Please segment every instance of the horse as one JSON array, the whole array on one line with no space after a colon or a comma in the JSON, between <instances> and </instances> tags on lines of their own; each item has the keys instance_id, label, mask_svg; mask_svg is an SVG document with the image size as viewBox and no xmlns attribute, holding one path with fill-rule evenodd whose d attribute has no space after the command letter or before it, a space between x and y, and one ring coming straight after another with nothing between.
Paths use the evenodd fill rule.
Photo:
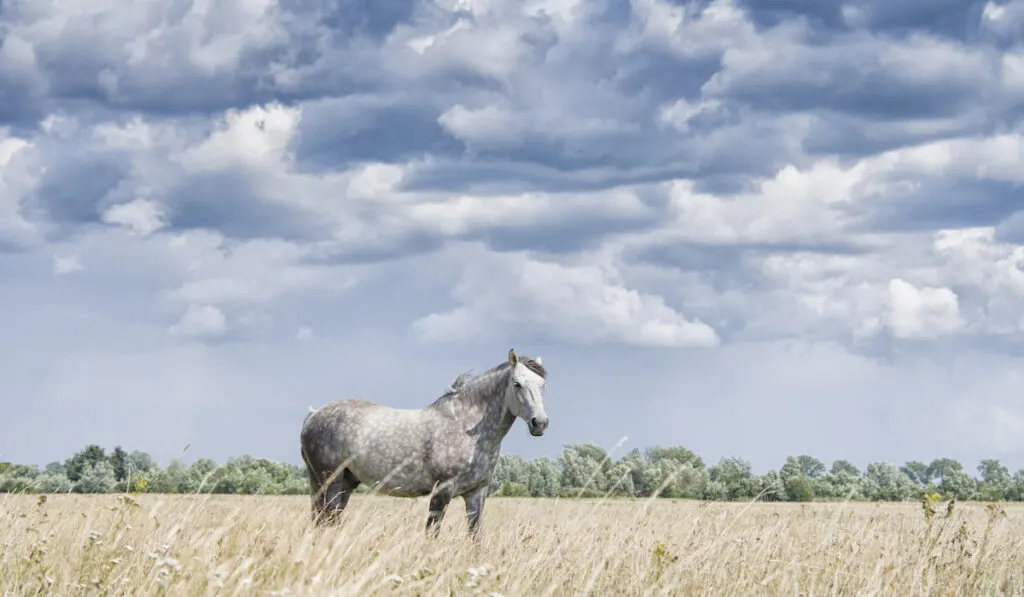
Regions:
<instances>
[{"instance_id":1,"label":"horse","mask_svg":"<svg viewBox=\"0 0 1024 597\"><path fill-rule=\"evenodd\" d=\"M336 523L358 485L366 484L380 494L398 497L430 497L425 531L436 534L450 502L459 496L464 499L470 536L477 536L485 499L503 440L517 419L523 419L531 436L540 437L550 424L543 403L547 374L540 357L519 356L510 348L507 360L476 376L462 374L432 403L419 409L401 409L357 398L336 400L307 413L300 432L300 451L308 473L313 523L320 527Z\"/></svg>"}]
</instances>

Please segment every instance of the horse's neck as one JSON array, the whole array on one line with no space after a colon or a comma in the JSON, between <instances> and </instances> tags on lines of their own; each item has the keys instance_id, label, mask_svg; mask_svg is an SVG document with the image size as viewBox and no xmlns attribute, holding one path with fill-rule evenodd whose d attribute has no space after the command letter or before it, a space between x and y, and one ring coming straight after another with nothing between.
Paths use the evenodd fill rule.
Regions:
<instances>
[{"instance_id":1,"label":"horse's neck","mask_svg":"<svg viewBox=\"0 0 1024 597\"><path fill-rule=\"evenodd\" d=\"M482 433L489 435L500 442L508 432L516 418L508 411L504 397L504 384L498 383L493 383L482 387L465 388L458 397L460 401L459 416L470 426L479 428Z\"/></svg>"}]
</instances>

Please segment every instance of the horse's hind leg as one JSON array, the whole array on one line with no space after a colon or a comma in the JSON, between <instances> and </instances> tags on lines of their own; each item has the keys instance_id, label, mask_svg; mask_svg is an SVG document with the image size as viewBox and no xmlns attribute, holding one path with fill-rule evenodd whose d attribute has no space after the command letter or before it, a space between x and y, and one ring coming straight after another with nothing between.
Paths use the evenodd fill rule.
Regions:
<instances>
[{"instance_id":1,"label":"horse's hind leg","mask_svg":"<svg viewBox=\"0 0 1024 597\"><path fill-rule=\"evenodd\" d=\"M341 514L347 505L351 495L361 482L346 468L333 479L329 479L318 487L313 502L313 520L320 526L325 526L337 522Z\"/></svg>"}]
</instances>

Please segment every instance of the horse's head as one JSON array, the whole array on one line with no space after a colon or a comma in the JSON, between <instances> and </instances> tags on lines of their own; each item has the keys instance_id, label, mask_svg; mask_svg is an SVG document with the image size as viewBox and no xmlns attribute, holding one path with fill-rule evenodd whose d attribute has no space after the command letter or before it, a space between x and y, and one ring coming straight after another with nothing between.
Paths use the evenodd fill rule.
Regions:
<instances>
[{"instance_id":1,"label":"horse's head","mask_svg":"<svg viewBox=\"0 0 1024 597\"><path fill-rule=\"evenodd\" d=\"M506 390L506 404L509 411L515 416L524 420L527 424L530 433L534 436L540 436L544 434L549 421L544 409L543 400L546 381L546 371L542 365L540 357L532 358L527 357L519 358L511 348L509 354L510 371L509 384Z\"/></svg>"}]
</instances>

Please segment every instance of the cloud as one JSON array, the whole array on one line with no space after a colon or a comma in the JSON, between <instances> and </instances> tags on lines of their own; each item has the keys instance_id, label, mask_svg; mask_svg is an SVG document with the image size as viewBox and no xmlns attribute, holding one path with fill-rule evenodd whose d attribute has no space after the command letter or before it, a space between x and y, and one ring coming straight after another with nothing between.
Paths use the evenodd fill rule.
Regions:
<instances>
[{"instance_id":1,"label":"cloud","mask_svg":"<svg viewBox=\"0 0 1024 597\"><path fill-rule=\"evenodd\" d=\"M227 332L227 323L224 313L214 306L192 304L177 323L168 329L168 333L172 335L197 336L218 336Z\"/></svg>"},{"instance_id":2,"label":"cloud","mask_svg":"<svg viewBox=\"0 0 1024 597\"><path fill-rule=\"evenodd\" d=\"M38 232L36 228L20 211L21 194L33 184L33 176L26 164L26 157L30 145L27 140L11 135L9 131L0 128L0 250L6 246L15 247L33 243Z\"/></svg>"},{"instance_id":3,"label":"cloud","mask_svg":"<svg viewBox=\"0 0 1024 597\"><path fill-rule=\"evenodd\" d=\"M741 100L774 110L817 110L840 111L874 119L907 119L947 117L960 113L987 90L999 85L998 61L983 49L966 48L927 36L915 36L899 42L887 42L869 34L859 34L823 48L813 46L787 30L767 35L761 44L727 50L723 56L723 68L703 85L705 95L715 98Z\"/></svg>"},{"instance_id":4,"label":"cloud","mask_svg":"<svg viewBox=\"0 0 1024 597\"><path fill-rule=\"evenodd\" d=\"M130 202L111 206L102 215L102 220L109 224L122 226L137 234L148 235L166 226L161 206L157 203L143 199L137 199Z\"/></svg>"},{"instance_id":5,"label":"cloud","mask_svg":"<svg viewBox=\"0 0 1024 597\"><path fill-rule=\"evenodd\" d=\"M73 255L62 257L54 256L53 261L53 275L58 276L65 275L80 271L84 269L78 257Z\"/></svg>"},{"instance_id":6,"label":"cloud","mask_svg":"<svg viewBox=\"0 0 1024 597\"><path fill-rule=\"evenodd\" d=\"M564 423L554 442L617 441L623 434L665 443L693 437L692 448L712 454L732 451L707 429L729 429L735 451L781 461L803 438L828 453L836 421L894 421L886 442L867 447L850 432L835 457L901 459L924 449L908 440L942 429L947 443L928 446L973 458L989 449L1024 466L1024 446L1014 439L1024 414L1012 397L1024 344L1024 218L1020 200L1024 150L1024 45L1021 0L896 3L877 0L535 1L335 2L230 0L214 4L173 2L126 7L103 1L74 9L57 0L10 5L0 18L0 272L6 285L0 358L15 364L11 395L34 395L65 418L52 422L67 445L22 444L57 458L87 439L72 429L90 408L123 407L126 420L88 441L119 442L118 429L142 425L148 410L125 408L125 395L176 412L173 428L155 440L166 457L179 439L209 437L211 454L273 445L274 458L295 456L287 441L247 443L249 436L223 436L204 422L244 405L261 437L293 437L289 412L302 413L311 399L353 392L412 407L464 369L491 367L513 346L544 355L562 388L551 409ZM541 441L512 444L525 452L559 449ZM606 421L624 392L635 406ZM93 369L102 372L79 393L69 390ZM0 438L19 432L0 423ZM933 405L927 418L907 415Z\"/></svg>"},{"instance_id":7,"label":"cloud","mask_svg":"<svg viewBox=\"0 0 1024 597\"><path fill-rule=\"evenodd\" d=\"M526 255L506 254L499 257L482 255L471 264L452 296L461 304L452 310L427 316L413 323L415 329L425 340L472 342L483 329L509 336L511 332L541 341L561 340L584 343L609 342L668 347L713 347L720 341L713 328L698 320L693 320L667 305L661 297L639 292L624 285L613 267L597 262L568 265L533 259Z\"/></svg>"},{"instance_id":8,"label":"cloud","mask_svg":"<svg viewBox=\"0 0 1024 597\"><path fill-rule=\"evenodd\" d=\"M887 324L897 338L928 338L957 331L963 324L959 311L958 296L948 288L918 288L901 279L892 279L888 286L888 313Z\"/></svg>"}]
</instances>

